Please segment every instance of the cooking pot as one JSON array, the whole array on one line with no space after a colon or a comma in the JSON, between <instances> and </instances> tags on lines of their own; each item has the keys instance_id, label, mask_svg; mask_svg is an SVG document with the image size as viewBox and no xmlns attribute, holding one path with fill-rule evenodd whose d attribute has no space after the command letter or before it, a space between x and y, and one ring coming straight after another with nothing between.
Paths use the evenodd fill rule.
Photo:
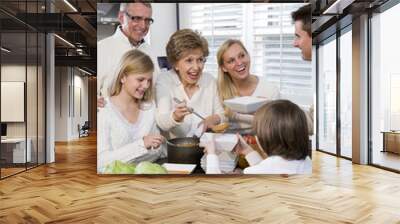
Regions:
<instances>
[{"instance_id":1,"label":"cooking pot","mask_svg":"<svg viewBox=\"0 0 400 224\"><path fill-rule=\"evenodd\" d=\"M168 140L167 142L168 162L171 163L197 164L200 165L200 160L204 153L203 152L203 147L200 147L199 144L200 140L196 137L186 137L182 138L176 138Z\"/></svg>"}]
</instances>

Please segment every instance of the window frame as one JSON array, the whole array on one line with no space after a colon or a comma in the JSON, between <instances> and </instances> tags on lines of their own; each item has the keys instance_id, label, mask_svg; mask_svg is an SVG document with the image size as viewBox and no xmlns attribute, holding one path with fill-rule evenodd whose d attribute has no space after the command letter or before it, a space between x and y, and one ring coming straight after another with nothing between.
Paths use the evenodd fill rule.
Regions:
<instances>
[{"instance_id":1,"label":"window frame","mask_svg":"<svg viewBox=\"0 0 400 224\"><path fill-rule=\"evenodd\" d=\"M328 36L323 39L319 39L319 40L316 44L316 81L316 117L316 150L318 151L351 161L352 158L342 155L341 150L341 119L340 115L341 111L340 105L341 105L341 91L340 87L341 81L340 51L341 36L347 33L352 31L351 27L353 23L349 23L334 33ZM319 86L320 82L319 75L319 68L320 62L319 64L320 57L318 49L319 49L321 45L324 45L332 41L336 41L336 62L335 60L336 66L336 152L332 153L320 148L320 143L319 139L320 135L319 124L319 114L320 110L319 99L320 98L319 91Z\"/></svg>"},{"instance_id":2,"label":"window frame","mask_svg":"<svg viewBox=\"0 0 400 224\"><path fill-rule=\"evenodd\" d=\"M367 12L368 18L367 22L368 24L367 38L368 40L368 59L367 57L368 65L367 71L368 81L368 131L368 165L379 168L385 170L397 173L400 173L400 170L395 169L385 166L373 163L373 149L374 151L373 142L373 126L372 128L373 120L373 115L372 110L373 112L372 106L373 108L372 96L373 92L372 83L373 74L372 73L372 52L373 54L372 47L372 19L374 18L373 14L381 14L395 6L400 4L398 0L389 0L381 5Z\"/></svg>"}]
</instances>

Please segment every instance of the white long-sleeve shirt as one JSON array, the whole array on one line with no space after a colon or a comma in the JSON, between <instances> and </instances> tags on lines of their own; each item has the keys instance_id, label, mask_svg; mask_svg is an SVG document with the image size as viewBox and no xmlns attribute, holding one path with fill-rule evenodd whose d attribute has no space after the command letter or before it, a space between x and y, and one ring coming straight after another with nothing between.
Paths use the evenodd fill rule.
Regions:
<instances>
[{"instance_id":1,"label":"white long-sleeve shirt","mask_svg":"<svg viewBox=\"0 0 400 224\"><path fill-rule=\"evenodd\" d=\"M115 160L119 160L123 162L132 162L137 163L141 161L150 161L152 162L160 158L166 157L166 148L164 143L159 148L153 149L147 149L144 145L143 137L150 134L159 134L159 131L156 125L155 118L155 106L153 102L146 105L139 111L139 116L136 122L132 124L124 117L108 98L106 98L106 104L104 108L100 108L98 115L97 149L98 173L100 173L104 170L105 166Z\"/></svg>"},{"instance_id":2,"label":"white long-sleeve shirt","mask_svg":"<svg viewBox=\"0 0 400 224\"><path fill-rule=\"evenodd\" d=\"M256 88L252 94L251 96L256 97L261 97L265 98L269 100L273 100L278 99L280 98L280 94L278 86L266 80L266 78L262 77L258 77L259 79L259 81Z\"/></svg>"},{"instance_id":3,"label":"white long-sleeve shirt","mask_svg":"<svg viewBox=\"0 0 400 224\"><path fill-rule=\"evenodd\" d=\"M255 90L254 91L251 95L253 97L260 97L265 98L269 100L275 100L280 98L280 94L278 86L269 82L264 78L262 77L258 77L259 80ZM250 114L244 114L236 112L232 112L232 116L230 117L230 121L237 125L238 127L243 128L247 128L251 127L251 124L254 117L254 115Z\"/></svg>"},{"instance_id":4,"label":"white long-sleeve shirt","mask_svg":"<svg viewBox=\"0 0 400 224\"><path fill-rule=\"evenodd\" d=\"M263 77L259 77L259 81L257 85L255 90L251 96L256 97L260 97L265 98L269 100L276 100L281 98L280 94L279 89L276 85L269 82ZM255 115L249 114L244 114L236 112L232 112L230 119L231 124L236 125L241 128L250 128ZM313 107L314 107L312 104L311 108L302 108L306 116L309 133L309 136L313 134Z\"/></svg>"},{"instance_id":5,"label":"white long-sleeve shirt","mask_svg":"<svg viewBox=\"0 0 400 224\"><path fill-rule=\"evenodd\" d=\"M198 82L199 89L194 94L191 98L188 97L178 76L175 71L171 70L159 74L155 85L156 93L157 112L156 119L158 126L164 131L166 131L169 138L182 137L188 136L192 137L196 130L198 125L202 120L193 114L186 115L182 122L176 122L173 118L173 114L176 104L173 99L175 97L180 100L185 100L188 106L193 108L194 111L205 117L215 114L219 114L221 121L225 121L224 110L218 97L216 81L210 74L204 73L201 76Z\"/></svg>"},{"instance_id":6,"label":"white long-sleeve shirt","mask_svg":"<svg viewBox=\"0 0 400 224\"><path fill-rule=\"evenodd\" d=\"M261 156L255 151L254 151L245 156L250 166L244 169L243 172L245 174L312 174L312 163L311 158L307 157L303 160L287 160L279 156L270 156L263 160ZM219 161L218 156L214 154L208 154L207 157L207 167L206 174L220 174Z\"/></svg>"},{"instance_id":7,"label":"white long-sleeve shirt","mask_svg":"<svg viewBox=\"0 0 400 224\"><path fill-rule=\"evenodd\" d=\"M121 30L120 26L118 26L114 34L111 36L102 40L97 43L97 86L98 94L102 93L102 96L107 97L109 93L111 87L117 75L117 70L123 55L128 51L133 49L137 49L145 53L150 56L154 64L155 70L156 71L158 70L157 61L155 53L148 43L142 43L138 46L133 46L125 35ZM153 76L153 80L157 79Z\"/></svg>"}]
</instances>

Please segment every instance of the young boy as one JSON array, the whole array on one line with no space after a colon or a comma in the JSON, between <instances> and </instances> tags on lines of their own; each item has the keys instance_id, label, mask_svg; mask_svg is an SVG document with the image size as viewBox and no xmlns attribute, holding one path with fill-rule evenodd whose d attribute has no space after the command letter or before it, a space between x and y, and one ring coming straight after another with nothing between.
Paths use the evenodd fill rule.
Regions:
<instances>
[{"instance_id":1,"label":"young boy","mask_svg":"<svg viewBox=\"0 0 400 224\"><path fill-rule=\"evenodd\" d=\"M268 103L255 112L255 117L253 123L253 129L256 134L257 144L268 156L264 161L261 156L248 145L242 137L238 135L239 141L238 145L234 148L235 153L245 155L246 159L251 166L244 169L243 174L311 174L312 170L312 162L308 155L309 147L308 130L306 116L302 110L295 104L287 100L276 100ZM221 173L219 166L218 158L215 153L215 144L212 140L211 143L205 146L205 150L207 153L207 174L217 174Z\"/></svg>"}]
</instances>

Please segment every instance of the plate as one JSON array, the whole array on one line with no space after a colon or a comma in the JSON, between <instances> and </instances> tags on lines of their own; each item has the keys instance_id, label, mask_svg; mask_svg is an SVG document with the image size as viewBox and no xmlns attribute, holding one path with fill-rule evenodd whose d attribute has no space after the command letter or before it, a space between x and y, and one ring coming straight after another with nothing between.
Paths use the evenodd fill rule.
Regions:
<instances>
[{"instance_id":1,"label":"plate","mask_svg":"<svg viewBox=\"0 0 400 224\"><path fill-rule=\"evenodd\" d=\"M246 96L242 97L238 97L230 99L224 101L224 104L231 109L236 112L248 114L253 113L259 108L263 105L268 102L268 99L249 96Z\"/></svg>"},{"instance_id":2,"label":"plate","mask_svg":"<svg viewBox=\"0 0 400 224\"><path fill-rule=\"evenodd\" d=\"M167 168L168 174L188 174L192 173L196 166L196 164L189 164L171 163L165 163L162 165L166 170Z\"/></svg>"}]
</instances>

